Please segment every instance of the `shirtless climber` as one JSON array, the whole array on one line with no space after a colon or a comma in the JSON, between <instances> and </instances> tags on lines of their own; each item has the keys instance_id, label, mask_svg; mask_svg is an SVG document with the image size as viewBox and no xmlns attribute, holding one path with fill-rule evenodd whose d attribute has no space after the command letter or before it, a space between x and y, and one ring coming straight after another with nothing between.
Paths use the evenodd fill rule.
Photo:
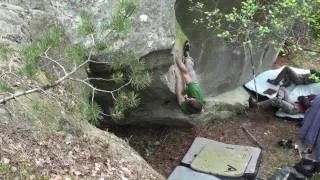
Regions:
<instances>
[{"instance_id":1,"label":"shirtless climber","mask_svg":"<svg viewBox=\"0 0 320 180\"><path fill-rule=\"evenodd\" d=\"M183 63L181 58L179 57L175 57L175 59L178 69L175 70L176 84L176 91L177 99L182 111L185 115L197 114L202 112L204 103L204 96L202 90L199 85L198 82L195 72L193 68L194 64L193 60L190 56L189 54L190 50L190 45L188 41L186 41L184 45L183 51L184 57L184 63ZM186 84L186 88L182 91L182 86L183 88L181 73Z\"/></svg>"}]
</instances>

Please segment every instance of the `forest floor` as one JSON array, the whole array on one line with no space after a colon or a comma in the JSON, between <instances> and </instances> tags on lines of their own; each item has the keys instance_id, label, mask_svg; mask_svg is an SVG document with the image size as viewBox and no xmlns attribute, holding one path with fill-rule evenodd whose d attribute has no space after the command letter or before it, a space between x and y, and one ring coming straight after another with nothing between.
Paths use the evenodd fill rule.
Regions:
<instances>
[{"instance_id":1,"label":"forest floor","mask_svg":"<svg viewBox=\"0 0 320 180\"><path fill-rule=\"evenodd\" d=\"M125 140L157 171L165 176L169 176L172 171L180 162L196 137L203 137L230 144L245 145L257 147L257 144L242 130L241 125L252 134L263 147L262 158L262 162L260 168L259 175L265 178L270 177L276 169L282 166L292 166L299 161L299 154L292 149L284 149L278 145L278 141L285 139L291 139L295 143L299 144L298 136L299 130L298 122L281 119L277 118L274 114L275 110L262 111L249 110L228 119L214 120L207 124L199 124L190 129L186 129L166 127L119 127L109 130ZM290 59L280 56L274 64L275 68L287 65L303 68L317 67L319 71L320 64L319 61L312 61L306 62L296 58ZM300 144L299 148L302 148Z\"/></svg>"},{"instance_id":2,"label":"forest floor","mask_svg":"<svg viewBox=\"0 0 320 180\"><path fill-rule=\"evenodd\" d=\"M275 169L284 165L292 166L299 161L299 156L297 152L291 149L284 149L278 145L278 141L285 139L290 139L297 143L298 141L298 129L297 122L280 119L274 116L272 111L252 111L254 110L223 120L215 120L205 125L200 124L190 129L173 128L165 127L127 127L122 129L112 130L118 136L127 140L132 148L133 147L155 170L168 177L172 171L179 163L189 148L196 137L204 137L221 142L232 144L253 146L257 148L257 144L242 130L241 126L245 127L257 140L264 147L262 161L259 174L265 177L269 177L273 173Z\"/></svg>"}]
</instances>

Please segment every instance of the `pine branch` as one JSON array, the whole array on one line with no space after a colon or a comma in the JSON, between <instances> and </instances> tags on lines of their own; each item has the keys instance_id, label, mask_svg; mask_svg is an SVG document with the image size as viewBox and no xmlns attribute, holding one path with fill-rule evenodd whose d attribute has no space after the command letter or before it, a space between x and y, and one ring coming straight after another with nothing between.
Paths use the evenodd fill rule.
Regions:
<instances>
[{"instance_id":1,"label":"pine branch","mask_svg":"<svg viewBox=\"0 0 320 180\"><path fill-rule=\"evenodd\" d=\"M111 62L100 62L92 60L88 61L96 64L104 64L111 65L113 63Z\"/></svg>"},{"instance_id":2,"label":"pine branch","mask_svg":"<svg viewBox=\"0 0 320 180\"><path fill-rule=\"evenodd\" d=\"M13 94L0 100L0 103L3 104L8 101L12 99L16 99L15 98L20 96L29 94L40 91L40 88L36 88L26 91L21 92Z\"/></svg>"},{"instance_id":3,"label":"pine branch","mask_svg":"<svg viewBox=\"0 0 320 180\"><path fill-rule=\"evenodd\" d=\"M39 56L41 57L49 60L55 63L56 64L63 70L65 76L66 75L68 74L65 68L64 69L64 65L63 67L60 63L53 59L48 56L47 53L48 52L50 48L49 48L44 52L44 56Z\"/></svg>"},{"instance_id":4,"label":"pine branch","mask_svg":"<svg viewBox=\"0 0 320 180\"><path fill-rule=\"evenodd\" d=\"M4 98L0 99L0 104L3 104L8 101L24 95L27 95L32 93L39 92L44 90L44 91L52 88L55 87L64 81L76 72L82 67L89 62L92 55L92 49L91 49L87 60L78 66L74 68L71 72L68 73L64 76L57 80L52 84L50 85L46 85L35 88L28 90L20 92L18 92Z\"/></svg>"},{"instance_id":5,"label":"pine branch","mask_svg":"<svg viewBox=\"0 0 320 180\"><path fill-rule=\"evenodd\" d=\"M69 77L68 79L72 80L73 81L80 82L84 84L89 87L95 91L106 93L114 94L112 93L119 91L125 87L131 84L132 80L131 78L127 83L116 89L112 90L105 90L94 87L93 85L85 81L85 80L74 78Z\"/></svg>"},{"instance_id":6,"label":"pine branch","mask_svg":"<svg viewBox=\"0 0 320 180\"><path fill-rule=\"evenodd\" d=\"M108 81L106 82L114 81L114 79L110 79L98 78L87 78L83 80L86 81L94 80L103 81Z\"/></svg>"}]
</instances>

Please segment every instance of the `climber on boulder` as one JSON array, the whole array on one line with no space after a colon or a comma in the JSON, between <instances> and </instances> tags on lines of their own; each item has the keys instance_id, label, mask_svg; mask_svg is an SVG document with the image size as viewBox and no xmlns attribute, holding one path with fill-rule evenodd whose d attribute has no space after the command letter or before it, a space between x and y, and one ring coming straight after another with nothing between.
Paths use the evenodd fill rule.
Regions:
<instances>
[{"instance_id":1,"label":"climber on boulder","mask_svg":"<svg viewBox=\"0 0 320 180\"><path fill-rule=\"evenodd\" d=\"M185 115L197 114L202 112L204 103L204 96L201 87L199 86L196 74L193 68L194 64L192 57L191 58L189 54L190 50L190 44L187 40L184 45L183 51L184 57L184 64L182 61L181 57L176 56L175 59L178 69L175 70L176 84L176 91L177 99L182 111ZM182 84L182 80L181 73L186 85L186 89L182 90L183 85Z\"/></svg>"}]
</instances>

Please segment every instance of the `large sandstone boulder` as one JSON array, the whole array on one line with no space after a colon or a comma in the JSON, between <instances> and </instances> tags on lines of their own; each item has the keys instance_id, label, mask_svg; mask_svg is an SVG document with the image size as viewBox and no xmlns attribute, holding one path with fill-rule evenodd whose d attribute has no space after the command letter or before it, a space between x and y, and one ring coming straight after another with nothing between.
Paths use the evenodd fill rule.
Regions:
<instances>
[{"instance_id":1,"label":"large sandstone boulder","mask_svg":"<svg viewBox=\"0 0 320 180\"><path fill-rule=\"evenodd\" d=\"M249 51L245 50L242 46L233 46L222 41L212 32L210 32L204 27L193 24L193 20L197 17L197 13L188 10L192 6L188 0L177 0L175 9L176 11L176 18L187 37L191 42L192 47L191 54L196 60L196 71L200 78L200 82L207 96L216 96L227 91L234 89L239 86L241 86L250 79L253 78ZM270 67L275 60L279 52L266 43L265 46L259 47L253 47L253 60L256 73L258 73ZM242 1L223 0L225 1L206 1L206 6L210 7L217 3L219 4L219 8L223 10L231 8L238 5Z\"/></svg>"},{"instance_id":2,"label":"large sandstone boulder","mask_svg":"<svg viewBox=\"0 0 320 180\"><path fill-rule=\"evenodd\" d=\"M44 178L59 179L152 179L164 179L164 177L158 173L147 164L127 143L109 132L98 129L83 121L79 121L81 114L74 112L69 112L68 107L61 106L60 101L49 95L50 91L44 94L36 93L18 97L14 100L1 105L0 110L0 165L11 169L4 173L0 173L0 179L14 178L31 179L40 179ZM28 6L20 6L4 3L0 3L0 44L7 44L14 48L18 48L22 45L29 43L33 40L38 38L49 26L55 23L61 23L61 19L56 18L53 13L48 12L44 9L39 8L35 9L29 9ZM17 58L10 61L0 55L0 72L7 72L9 64L15 67ZM9 84L24 81L20 79L8 78ZM27 87L20 87L17 83L16 91L20 88L30 88L33 86ZM6 97L2 92L0 98ZM27 5L33 5L32 1ZM16 73L13 67L12 72Z\"/></svg>"},{"instance_id":3,"label":"large sandstone boulder","mask_svg":"<svg viewBox=\"0 0 320 180\"><path fill-rule=\"evenodd\" d=\"M191 40L192 46L192 55L196 61L196 70L200 80L200 85L203 87L208 103L206 110L209 114L205 114L206 117L212 115L214 111L213 104L220 103L228 103L230 97L216 99L212 97L236 88L251 78L251 66L248 54L243 48L235 47L231 47L224 44L204 29L193 24L192 21L196 16L188 11L189 5L188 0L140 0L138 12L132 18L132 28L127 37L115 39L114 49L121 49L123 48L134 51L140 59L144 60L148 69L152 74L153 78L152 85L141 94L142 102L141 106L131 114L127 119L115 122L118 124L154 124L177 125L181 126L190 125L190 121L199 119L198 116L187 117L182 114L176 102L176 98L174 92L174 83L173 66L174 62L172 52L176 38L176 20L178 21L187 38ZM83 43L88 46L91 46L87 39L78 37L76 32L80 21L79 13L82 9L94 14L98 24L110 17L113 10L119 1L115 0L107 0L103 1L97 0L90 1L62 0L57 1L35 0L0 0L0 2L4 2L17 5L22 9L23 13L19 13L15 14L18 28L3 25L0 27L6 27L10 29L1 34L9 39L15 39L21 43L29 42L34 39L45 30L47 25L54 23L59 23L65 28L68 38L71 43ZM257 72L263 70L271 65L278 53L268 46L264 47L254 49L254 62ZM97 100L106 110L108 107L109 98L100 94L96 94ZM107 72L104 68L98 67L91 69L96 76L104 76ZM233 1L223 1L222 5L226 8L229 8ZM242 98L234 104L245 104L244 98ZM5 19L6 15L3 12L1 18ZM111 120L106 123L115 123ZM175 47L181 49L176 43ZM2 6L0 10L6 8ZM248 97L245 93L243 97ZM29 19L33 19L32 23Z\"/></svg>"},{"instance_id":4,"label":"large sandstone boulder","mask_svg":"<svg viewBox=\"0 0 320 180\"><path fill-rule=\"evenodd\" d=\"M152 86L146 90L142 98L143 103L137 111L126 120L117 123L128 124L145 122L161 124L165 124L186 125L185 121L186 117L182 115L175 101L175 96L173 92L174 85L172 73L167 76L170 67L173 63L173 57L171 52L175 39L175 23L174 0L167 0L155 1L143 0L139 2L139 8L132 18L133 21L131 31L126 37L117 39L114 44L114 49L119 49L123 48L134 51L139 58L144 59L150 72L153 76ZM25 38L24 43L30 42L38 36L45 28L47 24L58 23L62 25L66 30L67 36L71 43L77 43L81 42L86 45L90 46L87 40L78 36L76 32L80 21L79 15L81 10L85 10L93 14L98 23L101 23L110 17L118 1L114 0L104 1L52 1L48 2L44 0L40 1L14 0L2 0L1 2L5 2L17 5L20 9L25 8L26 14L20 17L21 20L19 28L13 27L13 31L8 30L2 34L18 35L19 36ZM106 72L104 68L93 67L92 73L103 76ZM96 99L104 106L109 98L97 93L96 97L103 97ZM38 20L36 22L28 22L28 19ZM20 29L25 29L27 34ZM102 57L100 60L106 59Z\"/></svg>"},{"instance_id":5,"label":"large sandstone boulder","mask_svg":"<svg viewBox=\"0 0 320 180\"><path fill-rule=\"evenodd\" d=\"M133 22L132 29L126 38L118 39L115 43L114 49L126 48L128 50L134 50L138 57L141 57L151 52L155 51L171 49L174 43L175 37L175 29L174 0L162 0L158 1L140 0L139 5L138 12L136 12L132 18ZM5 2L29 9L40 11L48 15L52 15L64 27L67 32L68 36L73 43L77 43L82 41L86 43L82 38L77 35L77 27L79 26L80 18L80 12L84 10L94 15L97 24L101 24L112 15L112 13L119 1L115 0L107 0L103 1L99 0L86 1L70 0L49 1L45 0L0 0L0 2Z\"/></svg>"},{"instance_id":6,"label":"large sandstone boulder","mask_svg":"<svg viewBox=\"0 0 320 180\"><path fill-rule=\"evenodd\" d=\"M252 68L250 54L246 48L229 45L217 38L214 34L203 27L193 24L193 20L197 16L188 10L191 5L188 0L177 0L175 4L175 11L176 19L184 33L191 42L192 49L191 54L195 60L195 68L206 97L206 112L200 116L192 116L186 117L180 112L176 102L176 98L174 94L174 78L171 69L167 72L169 66L173 63L171 55L166 54L162 51L154 52L143 57L145 60L150 70L155 76L152 86L144 93L142 106L129 117L127 121L117 122L122 124L133 123L140 123L144 122L157 124L180 125L187 125L182 122L190 122L202 120L204 121L219 118L219 107L224 107L224 109L232 114L242 111L248 106L247 102L249 95L242 87L244 83L252 78ZM278 55L278 51L266 43L263 47L253 47L252 54L256 74L270 67ZM220 5L222 9L227 9L237 5L232 1L219 1ZM207 1L213 3L206 6L212 6L216 1ZM177 43L174 48L180 48ZM175 51L172 52L182 52L179 49Z\"/></svg>"}]
</instances>

